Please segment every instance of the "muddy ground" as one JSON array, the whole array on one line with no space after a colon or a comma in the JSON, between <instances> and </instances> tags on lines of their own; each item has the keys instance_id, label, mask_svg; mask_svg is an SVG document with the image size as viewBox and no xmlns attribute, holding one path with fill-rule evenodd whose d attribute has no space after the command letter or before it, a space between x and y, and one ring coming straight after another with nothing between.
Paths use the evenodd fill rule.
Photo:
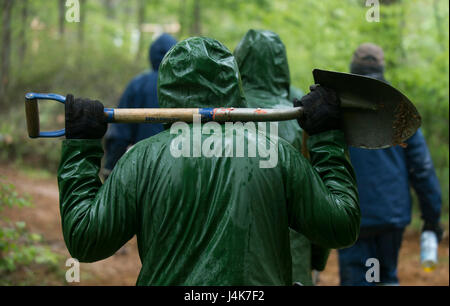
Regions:
<instances>
[{"instance_id":1,"label":"muddy ground","mask_svg":"<svg viewBox=\"0 0 450 306\"><path fill-rule=\"evenodd\" d=\"M45 241L53 251L62 255L61 269L65 270L65 259L70 257L63 240L61 228L58 201L58 192L56 178L42 178L29 175L10 165L0 165L0 176L3 176L3 180L14 184L21 195L27 194L31 196L34 206L30 208L9 210L5 213L13 220L21 220L25 221L29 230L42 235ZM134 285L141 266L137 250L136 238L135 237L112 257L95 263L81 264L81 281L78 285ZM436 270L430 273L425 272L420 268L419 259L419 233L408 228L405 234L399 260L399 276L401 285L449 285L449 255L448 232L447 227L445 237L439 248L439 264ZM327 286L339 284L337 260L337 252L333 250L325 271L321 273L319 285ZM54 279L46 283L57 285L66 285L65 279ZM45 278L47 272L35 270L35 274Z\"/></svg>"}]
</instances>

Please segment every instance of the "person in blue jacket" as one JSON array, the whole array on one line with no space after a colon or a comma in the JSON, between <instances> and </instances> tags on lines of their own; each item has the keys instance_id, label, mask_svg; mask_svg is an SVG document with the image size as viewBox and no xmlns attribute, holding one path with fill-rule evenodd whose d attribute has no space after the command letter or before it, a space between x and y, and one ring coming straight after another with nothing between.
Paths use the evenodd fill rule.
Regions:
<instances>
[{"instance_id":1,"label":"person in blue jacket","mask_svg":"<svg viewBox=\"0 0 450 306\"><path fill-rule=\"evenodd\" d=\"M120 100L118 108L158 108L157 89L157 82L159 65L168 50L178 42L171 35L164 33L153 42L149 51L149 60L153 69L152 71L144 73L136 77L129 83ZM162 124L115 124L110 126L105 140L106 158L103 174L106 178L114 167L117 162L126 151L129 146L133 145L139 141L157 134L163 130Z\"/></svg>"},{"instance_id":2,"label":"person in blue jacket","mask_svg":"<svg viewBox=\"0 0 450 306\"><path fill-rule=\"evenodd\" d=\"M411 203L410 186L416 191L419 200L424 226L423 230L432 230L437 234L438 240L442 239L442 230L439 222L441 209L441 191L428 148L420 128L413 136L406 141L406 147L396 146L385 149L371 150L356 148L349 148L350 157L356 173L362 218L359 239L352 247L339 250L339 269L341 285L398 285L397 267L398 257L404 230L411 220ZM372 77L386 82L384 76L384 56L383 51L379 46L369 43L365 43L358 47L354 54L350 67L351 73ZM366 274L371 265L365 266L368 258L376 258L379 263L379 283L366 281Z\"/></svg>"}]
</instances>

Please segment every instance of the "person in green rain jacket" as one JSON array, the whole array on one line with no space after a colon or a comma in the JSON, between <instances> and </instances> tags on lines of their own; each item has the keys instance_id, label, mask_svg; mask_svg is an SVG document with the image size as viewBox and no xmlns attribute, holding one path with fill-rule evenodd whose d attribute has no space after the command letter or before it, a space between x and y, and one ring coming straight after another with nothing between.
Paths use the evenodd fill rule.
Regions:
<instances>
[{"instance_id":1,"label":"person in green rain jacket","mask_svg":"<svg viewBox=\"0 0 450 306\"><path fill-rule=\"evenodd\" d=\"M277 144L278 155L277 164L270 168L260 168L259 157L175 157L172 152L174 139L181 137L169 129L138 143L123 156L103 185L98 176L103 153L100 139L106 131L102 102L75 98L70 94L66 98L66 139L62 145L62 157L58 172L61 220L65 242L71 255L82 262L94 262L111 256L136 234L142 267L136 285L292 285L289 245L289 226L318 244L335 248L352 245L357 238L359 231L360 213L353 170L345 154L346 146L343 133L334 126L315 126L316 134L311 136L308 143L312 160L311 164L283 139L258 136L254 133L242 132L245 142ZM161 107L245 107L245 102L238 68L232 53L218 41L208 38L193 37L180 42L168 52L161 63L158 84L158 99ZM310 102L317 100L325 119L332 110L339 109L337 99L324 88L319 88L305 96L305 112L317 113ZM227 150L231 137L223 132L208 135L202 134L201 138L211 137L226 144L221 151ZM194 133L192 124L188 124L190 136ZM225 129L225 125L219 125L219 131Z\"/></svg>"},{"instance_id":2,"label":"person in green rain jacket","mask_svg":"<svg viewBox=\"0 0 450 306\"><path fill-rule=\"evenodd\" d=\"M286 51L284 44L276 33L265 30L252 30L247 32L234 51L234 55L237 61L242 80L247 106L251 108L292 108L292 102L288 100L290 92L290 76ZM312 258L312 249L310 241L303 235L293 230L290 230L293 277L293 281L306 285L312 285L312 279L311 272L313 268L320 271L324 269L329 253L329 249L323 249L317 246L313 246L314 258ZM286 140L301 152L302 131L296 120L279 122L279 136Z\"/></svg>"}]
</instances>

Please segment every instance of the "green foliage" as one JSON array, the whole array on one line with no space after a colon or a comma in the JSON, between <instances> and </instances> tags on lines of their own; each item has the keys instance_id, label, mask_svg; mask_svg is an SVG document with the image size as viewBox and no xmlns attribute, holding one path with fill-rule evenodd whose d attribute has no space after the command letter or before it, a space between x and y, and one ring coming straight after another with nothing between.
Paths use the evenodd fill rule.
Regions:
<instances>
[{"instance_id":1,"label":"green foliage","mask_svg":"<svg viewBox=\"0 0 450 306\"><path fill-rule=\"evenodd\" d=\"M24 271L25 275L22 280L23 284L30 284L30 280L33 280L33 274L29 268L34 265L40 265L51 271L58 272L58 264L60 260L60 256L53 252L46 246L42 245L42 237L35 233L28 232L25 222L20 221L16 222L12 222L1 214L5 208L14 208L31 207L30 200L19 197L13 185L5 183L0 180L0 285L6 285L17 284L16 275L18 271Z\"/></svg>"},{"instance_id":2,"label":"green foliage","mask_svg":"<svg viewBox=\"0 0 450 306\"><path fill-rule=\"evenodd\" d=\"M426 137L442 187L444 210L448 213L449 157L449 4L447 0L413 0L381 1L380 12L380 22L367 22L365 17L368 9L364 0L329 0L325 1L309 0L250 0L246 1L234 0L215 1L197 0L146 1L145 22L161 28L169 24L179 23L182 29L174 35L181 39L190 36L193 22L193 6L195 1L200 1L202 35L218 39L232 51L249 28L273 30L279 34L287 48L292 83L306 92L313 81L311 72L314 67L347 72L353 51L363 42L374 42L384 48L386 61L386 79L408 96L418 108L423 120L422 129ZM59 38L57 1L35 0L30 2L30 16L26 33L28 44L27 54L22 64L17 56L21 30L20 4L15 5L13 12L12 58L10 86L7 95L0 98L0 104L6 105L8 109L3 108L0 117L0 158L7 159L19 158L55 170L59 160L59 140L27 140L22 101L25 93L31 91L39 92L72 93L76 95L99 99L107 106L115 106L127 83L136 75L149 67L146 50L142 50L141 57L137 59L138 1L111 1L113 14L109 14L102 1L87 0L84 16L84 42L77 39L81 24L65 22L65 35ZM62 107L48 103L41 106L41 118L42 130L59 128L63 126ZM144 48L156 37L156 33L143 32L140 38Z\"/></svg>"}]
</instances>

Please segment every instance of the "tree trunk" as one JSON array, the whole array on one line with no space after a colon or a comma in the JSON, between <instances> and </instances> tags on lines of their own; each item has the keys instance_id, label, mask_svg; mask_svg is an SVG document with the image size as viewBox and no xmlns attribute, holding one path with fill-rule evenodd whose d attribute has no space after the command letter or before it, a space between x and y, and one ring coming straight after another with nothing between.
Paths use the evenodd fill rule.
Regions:
<instances>
[{"instance_id":1,"label":"tree trunk","mask_svg":"<svg viewBox=\"0 0 450 306\"><path fill-rule=\"evenodd\" d=\"M436 25L437 31L437 35L439 44L441 51L445 51L445 31L444 31L442 26L443 24L441 16L439 14L439 4L438 0L434 0L433 4L433 8Z\"/></svg>"},{"instance_id":2,"label":"tree trunk","mask_svg":"<svg viewBox=\"0 0 450 306\"><path fill-rule=\"evenodd\" d=\"M104 4L106 9L106 14L108 18L113 19L115 18L115 15L113 1L111 0L104 0Z\"/></svg>"},{"instance_id":3,"label":"tree trunk","mask_svg":"<svg viewBox=\"0 0 450 306\"><path fill-rule=\"evenodd\" d=\"M78 26L78 37L79 43L81 46L84 42L84 31L86 20L86 11L85 7L87 3L87 1L85 0L79 0L80 6L80 22Z\"/></svg>"},{"instance_id":4,"label":"tree trunk","mask_svg":"<svg viewBox=\"0 0 450 306\"><path fill-rule=\"evenodd\" d=\"M19 54L20 65L22 65L26 55L27 43L26 31L28 27L27 23L28 15L28 0L22 0L22 5L23 3L21 15L22 15L22 24L20 32L20 42L18 56Z\"/></svg>"},{"instance_id":5,"label":"tree trunk","mask_svg":"<svg viewBox=\"0 0 450 306\"><path fill-rule=\"evenodd\" d=\"M404 44L404 39L402 39L406 36L404 34L406 27L406 12L405 4L400 0L401 10L400 9L399 38L399 45L398 43L400 53L401 55L400 63L402 63L406 61L407 56Z\"/></svg>"},{"instance_id":6,"label":"tree trunk","mask_svg":"<svg viewBox=\"0 0 450 306\"><path fill-rule=\"evenodd\" d=\"M191 31L191 35L194 36L200 36L201 34L201 17L200 0L194 0L193 11L193 17Z\"/></svg>"},{"instance_id":7,"label":"tree trunk","mask_svg":"<svg viewBox=\"0 0 450 306\"><path fill-rule=\"evenodd\" d=\"M9 80L10 57L11 49L11 17L13 4L13 0L3 0L2 7L2 37L1 58L0 91L0 101L4 101L4 96L6 92Z\"/></svg>"},{"instance_id":8,"label":"tree trunk","mask_svg":"<svg viewBox=\"0 0 450 306\"><path fill-rule=\"evenodd\" d=\"M122 40L121 48L127 48L129 45L130 47L132 29L136 23L136 10L135 12L136 6L134 1L127 0L122 2L121 13L120 15L124 18L120 18L122 24L123 30L117 34ZM128 49L124 52L129 52Z\"/></svg>"},{"instance_id":9,"label":"tree trunk","mask_svg":"<svg viewBox=\"0 0 450 306\"><path fill-rule=\"evenodd\" d=\"M63 38L65 29L65 0L58 0L59 10L59 34L60 38Z\"/></svg>"},{"instance_id":10,"label":"tree trunk","mask_svg":"<svg viewBox=\"0 0 450 306\"><path fill-rule=\"evenodd\" d=\"M185 32L186 22L186 0L180 0L179 17L180 29L179 34L179 38L181 38L186 31Z\"/></svg>"},{"instance_id":11,"label":"tree trunk","mask_svg":"<svg viewBox=\"0 0 450 306\"><path fill-rule=\"evenodd\" d=\"M138 28L139 34L137 52L137 59L139 59L142 53L143 45L142 47L143 41L142 36L143 34L142 29L142 25L144 24L146 16L146 0L138 0Z\"/></svg>"}]
</instances>

